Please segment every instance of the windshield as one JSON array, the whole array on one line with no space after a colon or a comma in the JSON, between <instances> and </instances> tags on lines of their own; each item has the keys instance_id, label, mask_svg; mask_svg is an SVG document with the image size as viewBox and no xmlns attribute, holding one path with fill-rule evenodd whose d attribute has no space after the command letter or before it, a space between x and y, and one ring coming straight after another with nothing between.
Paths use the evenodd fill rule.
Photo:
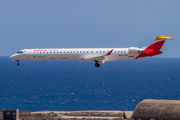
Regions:
<instances>
[{"instance_id":1,"label":"windshield","mask_svg":"<svg viewBox=\"0 0 180 120\"><path fill-rule=\"evenodd\" d=\"M19 51L16 53L23 53L23 51Z\"/></svg>"}]
</instances>

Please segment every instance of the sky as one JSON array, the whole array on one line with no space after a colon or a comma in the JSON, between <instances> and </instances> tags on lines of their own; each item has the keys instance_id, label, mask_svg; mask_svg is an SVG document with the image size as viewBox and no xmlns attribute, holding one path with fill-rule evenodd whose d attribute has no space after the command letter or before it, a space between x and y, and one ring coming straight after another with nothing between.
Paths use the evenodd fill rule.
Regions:
<instances>
[{"instance_id":1,"label":"sky","mask_svg":"<svg viewBox=\"0 0 180 120\"><path fill-rule=\"evenodd\" d=\"M9 56L22 49L49 48L114 48L141 47L150 45L156 37L158 35L165 35L173 37L173 41L170 40L166 42L162 48L163 53L157 57L179 58L180 56L179 50L180 46L180 0L31 0L27 1L23 0L0 0L0 56Z\"/></svg>"}]
</instances>

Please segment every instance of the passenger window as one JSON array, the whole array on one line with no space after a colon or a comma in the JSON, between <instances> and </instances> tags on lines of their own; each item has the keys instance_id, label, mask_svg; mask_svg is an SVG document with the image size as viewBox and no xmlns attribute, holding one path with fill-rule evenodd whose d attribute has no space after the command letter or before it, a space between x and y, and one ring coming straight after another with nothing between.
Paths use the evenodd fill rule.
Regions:
<instances>
[{"instance_id":1,"label":"passenger window","mask_svg":"<svg viewBox=\"0 0 180 120\"><path fill-rule=\"evenodd\" d=\"M98 51L95 52L98 53Z\"/></svg>"},{"instance_id":2,"label":"passenger window","mask_svg":"<svg viewBox=\"0 0 180 120\"><path fill-rule=\"evenodd\" d=\"M78 51L77 52L78 54Z\"/></svg>"},{"instance_id":3,"label":"passenger window","mask_svg":"<svg viewBox=\"0 0 180 120\"><path fill-rule=\"evenodd\" d=\"M65 54L65 51L64 52Z\"/></svg>"},{"instance_id":4,"label":"passenger window","mask_svg":"<svg viewBox=\"0 0 180 120\"><path fill-rule=\"evenodd\" d=\"M101 51L100 52L101 54Z\"/></svg>"},{"instance_id":5,"label":"passenger window","mask_svg":"<svg viewBox=\"0 0 180 120\"><path fill-rule=\"evenodd\" d=\"M116 53L116 51L113 52Z\"/></svg>"},{"instance_id":6,"label":"passenger window","mask_svg":"<svg viewBox=\"0 0 180 120\"><path fill-rule=\"evenodd\" d=\"M72 53L72 51L69 52Z\"/></svg>"},{"instance_id":7,"label":"passenger window","mask_svg":"<svg viewBox=\"0 0 180 120\"><path fill-rule=\"evenodd\" d=\"M75 53L75 51L72 52Z\"/></svg>"},{"instance_id":8,"label":"passenger window","mask_svg":"<svg viewBox=\"0 0 180 120\"><path fill-rule=\"evenodd\" d=\"M48 53L47 51L46 53Z\"/></svg>"},{"instance_id":9,"label":"passenger window","mask_svg":"<svg viewBox=\"0 0 180 120\"><path fill-rule=\"evenodd\" d=\"M87 52L88 54L88 51Z\"/></svg>"},{"instance_id":10,"label":"passenger window","mask_svg":"<svg viewBox=\"0 0 180 120\"><path fill-rule=\"evenodd\" d=\"M85 53L85 51L82 52Z\"/></svg>"},{"instance_id":11,"label":"passenger window","mask_svg":"<svg viewBox=\"0 0 180 120\"><path fill-rule=\"evenodd\" d=\"M93 53L93 51L90 52Z\"/></svg>"},{"instance_id":12,"label":"passenger window","mask_svg":"<svg viewBox=\"0 0 180 120\"><path fill-rule=\"evenodd\" d=\"M80 52L81 54L81 51Z\"/></svg>"},{"instance_id":13,"label":"passenger window","mask_svg":"<svg viewBox=\"0 0 180 120\"><path fill-rule=\"evenodd\" d=\"M57 51L57 53L58 53L58 52Z\"/></svg>"},{"instance_id":14,"label":"passenger window","mask_svg":"<svg viewBox=\"0 0 180 120\"><path fill-rule=\"evenodd\" d=\"M54 51L54 53L55 53L55 52Z\"/></svg>"}]
</instances>

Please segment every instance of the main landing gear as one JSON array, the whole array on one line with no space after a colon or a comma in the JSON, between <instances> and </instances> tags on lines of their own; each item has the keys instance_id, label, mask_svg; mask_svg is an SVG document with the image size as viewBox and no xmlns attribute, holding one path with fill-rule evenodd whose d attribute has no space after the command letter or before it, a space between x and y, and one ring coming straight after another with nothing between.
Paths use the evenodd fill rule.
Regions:
<instances>
[{"instance_id":1,"label":"main landing gear","mask_svg":"<svg viewBox=\"0 0 180 120\"><path fill-rule=\"evenodd\" d=\"M17 62L18 67L20 64L18 59Z\"/></svg>"},{"instance_id":2,"label":"main landing gear","mask_svg":"<svg viewBox=\"0 0 180 120\"><path fill-rule=\"evenodd\" d=\"M96 67L100 67L100 65L96 60L95 63L96 61L95 65Z\"/></svg>"}]
</instances>

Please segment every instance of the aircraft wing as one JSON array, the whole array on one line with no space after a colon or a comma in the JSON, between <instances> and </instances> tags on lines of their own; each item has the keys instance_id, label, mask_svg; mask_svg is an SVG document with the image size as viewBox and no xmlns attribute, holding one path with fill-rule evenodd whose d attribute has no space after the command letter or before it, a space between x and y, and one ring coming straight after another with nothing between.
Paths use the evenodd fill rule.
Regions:
<instances>
[{"instance_id":1,"label":"aircraft wing","mask_svg":"<svg viewBox=\"0 0 180 120\"><path fill-rule=\"evenodd\" d=\"M113 50L113 49L105 55L101 56L94 57L90 57L86 58L88 57L82 58L83 61L93 61L102 62L105 58L107 56L111 55L111 54Z\"/></svg>"}]
</instances>

